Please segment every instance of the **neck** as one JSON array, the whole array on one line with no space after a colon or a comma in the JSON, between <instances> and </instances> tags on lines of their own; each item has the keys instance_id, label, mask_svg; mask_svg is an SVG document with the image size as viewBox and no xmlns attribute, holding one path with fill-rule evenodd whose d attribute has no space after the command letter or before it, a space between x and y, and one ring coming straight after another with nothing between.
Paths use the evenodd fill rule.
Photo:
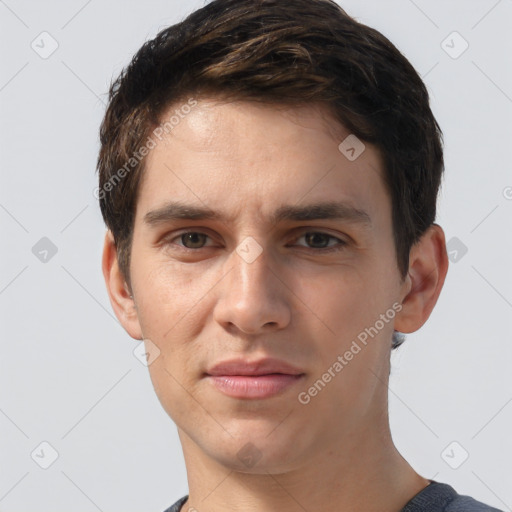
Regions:
<instances>
[{"instance_id":1,"label":"neck","mask_svg":"<svg viewBox=\"0 0 512 512\"><path fill-rule=\"evenodd\" d=\"M380 427L355 431L339 437L338 444L323 439L324 450L319 445L302 460L297 460L285 470L261 467L257 472L243 472L218 461L204 453L195 442L182 431L178 429L184 453L189 485L189 498L181 510L186 512L195 509L200 512L226 512L243 510L249 512L289 512L321 510L325 512L349 511L354 512L399 512L412 497L428 485L430 481L418 475L399 453L392 441L386 414L385 429L380 421L372 424Z\"/></svg>"}]
</instances>

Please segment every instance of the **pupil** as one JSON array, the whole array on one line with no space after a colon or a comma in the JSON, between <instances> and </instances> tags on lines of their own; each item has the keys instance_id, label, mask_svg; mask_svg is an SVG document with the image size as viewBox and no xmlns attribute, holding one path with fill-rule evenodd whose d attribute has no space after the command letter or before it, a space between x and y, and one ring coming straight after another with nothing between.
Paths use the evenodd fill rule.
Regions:
<instances>
[{"instance_id":1,"label":"pupil","mask_svg":"<svg viewBox=\"0 0 512 512\"><path fill-rule=\"evenodd\" d=\"M198 243L197 237L204 236L200 233L188 233L183 235L182 240L182 241L186 247L187 246L187 242L191 242L192 244L199 243L200 245L200 240Z\"/></svg>"},{"instance_id":2,"label":"pupil","mask_svg":"<svg viewBox=\"0 0 512 512\"><path fill-rule=\"evenodd\" d=\"M307 233L306 235L307 243L313 243L313 246L315 242L314 241L315 237L319 236L321 238L323 237L324 242L326 242L325 244L321 244L322 247L326 247L328 242L328 238L327 235L320 233Z\"/></svg>"}]
</instances>

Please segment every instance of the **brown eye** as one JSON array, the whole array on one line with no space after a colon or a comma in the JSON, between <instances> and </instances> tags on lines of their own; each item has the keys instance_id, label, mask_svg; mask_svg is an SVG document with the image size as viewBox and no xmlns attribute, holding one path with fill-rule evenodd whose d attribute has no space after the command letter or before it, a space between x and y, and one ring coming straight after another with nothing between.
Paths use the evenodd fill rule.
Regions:
<instances>
[{"instance_id":1,"label":"brown eye","mask_svg":"<svg viewBox=\"0 0 512 512\"><path fill-rule=\"evenodd\" d=\"M198 232L186 232L179 236L181 241L185 247L191 249L195 249L202 248L206 238L209 238L206 234Z\"/></svg>"},{"instance_id":2,"label":"brown eye","mask_svg":"<svg viewBox=\"0 0 512 512\"><path fill-rule=\"evenodd\" d=\"M309 232L304 235L306 240L308 244L317 245L315 244L320 244L320 248L324 248L328 245L329 241L329 239L334 237L332 237L324 233L314 232Z\"/></svg>"},{"instance_id":3,"label":"brown eye","mask_svg":"<svg viewBox=\"0 0 512 512\"><path fill-rule=\"evenodd\" d=\"M347 243L344 241L327 233L321 232L306 232L296 240L304 239L309 249L318 252L327 252L341 250ZM330 241L335 241L335 244L328 245Z\"/></svg>"}]
</instances>

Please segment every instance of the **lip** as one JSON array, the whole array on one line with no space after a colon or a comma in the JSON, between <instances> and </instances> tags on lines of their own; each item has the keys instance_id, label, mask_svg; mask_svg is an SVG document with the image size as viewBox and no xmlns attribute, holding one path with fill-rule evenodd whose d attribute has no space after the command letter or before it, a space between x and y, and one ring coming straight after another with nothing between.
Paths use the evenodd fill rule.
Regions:
<instances>
[{"instance_id":1,"label":"lip","mask_svg":"<svg viewBox=\"0 0 512 512\"><path fill-rule=\"evenodd\" d=\"M304 371L282 360L271 358L265 358L253 361L249 361L242 359L233 359L220 362L215 365L206 372L209 375L218 375L255 376L273 374L301 375Z\"/></svg>"},{"instance_id":2,"label":"lip","mask_svg":"<svg viewBox=\"0 0 512 512\"><path fill-rule=\"evenodd\" d=\"M231 375L223 376L208 376L208 378L217 389L230 397L242 399L260 399L269 398L282 392L302 379L303 375L275 374L267 374L269 375L249 376L235 376Z\"/></svg>"},{"instance_id":3,"label":"lip","mask_svg":"<svg viewBox=\"0 0 512 512\"><path fill-rule=\"evenodd\" d=\"M305 374L302 370L282 360L268 358L255 361L248 361L241 359L233 359L215 364L205 375L219 391L233 398L258 399L268 398L281 393L301 380Z\"/></svg>"}]
</instances>

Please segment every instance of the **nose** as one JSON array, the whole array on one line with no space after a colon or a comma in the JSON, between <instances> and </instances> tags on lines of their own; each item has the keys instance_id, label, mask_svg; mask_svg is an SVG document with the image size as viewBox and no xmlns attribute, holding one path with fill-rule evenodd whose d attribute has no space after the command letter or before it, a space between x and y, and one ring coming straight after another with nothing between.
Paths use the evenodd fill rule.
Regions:
<instances>
[{"instance_id":1,"label":"nose","mask_svg":"<svg viewBox=\"0 0 512 512\"><path fill-rule=\"evenodd\" d=\"M270 256L269 251L264 249L255 259L243 257L243 251L239 253L235 251L231 254L230 261L231 270L227 274L226 278L221 281L214 313L215 320L229 330L236 328L246 334L256 334L284 328L289 324L291 318L290 301L292 293L284 275L277 262Z\"/></svg>"}]
</instances>

